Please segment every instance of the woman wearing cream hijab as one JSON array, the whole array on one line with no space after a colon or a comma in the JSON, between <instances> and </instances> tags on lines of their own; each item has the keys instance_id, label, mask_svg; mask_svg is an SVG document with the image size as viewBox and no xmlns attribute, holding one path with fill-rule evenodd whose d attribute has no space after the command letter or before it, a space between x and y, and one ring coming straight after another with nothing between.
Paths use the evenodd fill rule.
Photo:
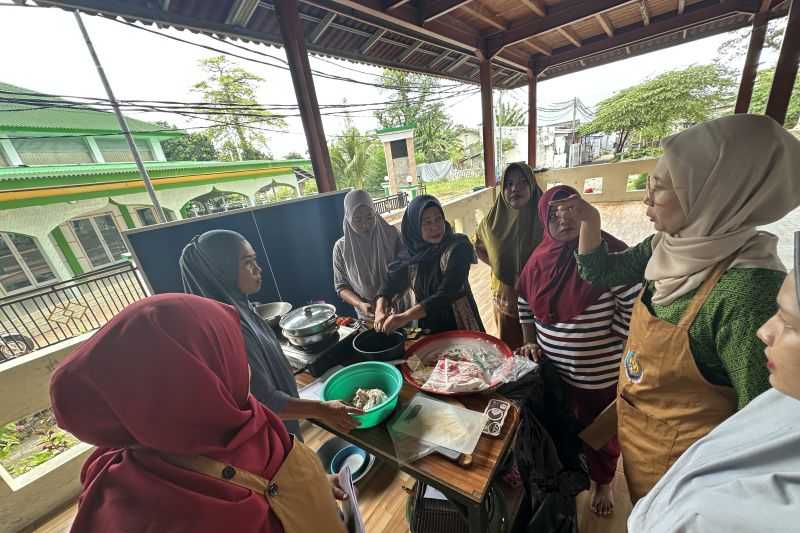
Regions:
<instances>
[{"instance_id":1,"label":"woman wearing cream hijab","mask_svg":"<svg viewBox=\"0 0 800 533\"><path fill-rule=\"evenodd\" d=\"M589 282L617 285L643 279L647 283L633 311L628 342L621 363L616 412L625 473L633 502L644 496L686 449L769 387L763 344L756 336L756 331L775 311L775 300L786 273L777 255L777 237L756 228L777 221L800 204L800 183L795 176L800 167L800 142L767 116L735 115L706 122L662 140L664 153L649 179L645 204L657 234L621 253L609 253L601 243L601 223L598 211L577 196L554 204L558 215L581 222L578 263L581 276Z\"/></svg>"}]
</instances>

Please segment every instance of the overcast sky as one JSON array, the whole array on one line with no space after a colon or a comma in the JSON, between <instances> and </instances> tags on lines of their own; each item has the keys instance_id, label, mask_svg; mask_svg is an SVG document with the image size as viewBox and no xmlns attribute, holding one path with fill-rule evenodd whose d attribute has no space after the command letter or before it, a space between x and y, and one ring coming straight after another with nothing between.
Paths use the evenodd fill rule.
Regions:
<instances>
[{"instance_id":1,"label":"overcast sky","mask_svg":"<svg viewBox=\"0 0 800 533\"><path fill-rule=\"evenodd\" d=\"M103 89L71 13L51 8L31 8L0 5L0 81L46 93L81 96L105 97ZM99 17L83 16L117 98L125 99L197 101L198 97L190 91L192 85L205 77L197 62L216 53L199 47L175 41ZM725 40L724 34L543 82L538 89L540 107L577 97L589 107L620 90L665 71L713 61L721 42ZM376 87L314 77L319 104L338 104L345 96L350 103L372 103L390 99ZM259 92L260 104L296 104L289 72L244 60L234 60L241 66L266 79ZM379 69L359 64L318 59L311 57L312 69L375 83ZM270 149L277 159L292 151L305 153L306 145L299 118L289 118L288 123L289 134L275 134L269 137ZM481 120L479 96L455 95L446 104L455 122L477 128ZM193 42L221 48L255 58L259 57L206 37L186 31L158 30ZM178 115L133 114L145 120L165 120L183 127L205 125L201 121L190 122ZM322 117L326 134L333 135L341 131L344 119L337 117ZM527 105L526 89L504 92L503 98ZM356 125L363 130L374 129L378 123L372 116L355 116ZM284 58L283 49L250 44L246 46ZM471 91L476 87L464 85L464 91Z\"/></svg>"}]
</instances>

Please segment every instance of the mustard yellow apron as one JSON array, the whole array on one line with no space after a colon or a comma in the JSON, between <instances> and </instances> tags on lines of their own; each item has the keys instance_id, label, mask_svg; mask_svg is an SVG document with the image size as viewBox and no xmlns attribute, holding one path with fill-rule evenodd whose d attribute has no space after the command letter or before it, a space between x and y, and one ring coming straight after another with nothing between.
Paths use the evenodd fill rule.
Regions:
<instances>
[{"instance_id":1,"label":"mustard yellow apron","mask_svg":"<svg viewBox=\"0 0 800 533\"><path fill-rule=\"evenodd\" d=\"M165 460L180 467L213 477L251 490L265 497L273 511L283 526L285 533L347 533L339 514L339 508L333 496L332 489L325 472L316 454L297 439L293 439L293 446L285 460L272 480L268 480L258 475L203 456L185 457L159 453Z\"/></svg>"},{"instance_id":2,"label":"mustard yellow apron","mask_svg":"<svg viewBox=\"0 0 800 533\"><path fill-rule=\"evenodd\" d=\"M708 295L730 263L731 259L719 264L698 290L678 324L674 325L654 317L640 297L634 307L628 341L620 368L617 405L618 434L623 460L623 467L633 503L648 493L666 471L688 447L734 413L736 409L735 391L730 387L713 385L704 378L697 367L690 346L689 329Z\"/></svg>"}]
</instances>

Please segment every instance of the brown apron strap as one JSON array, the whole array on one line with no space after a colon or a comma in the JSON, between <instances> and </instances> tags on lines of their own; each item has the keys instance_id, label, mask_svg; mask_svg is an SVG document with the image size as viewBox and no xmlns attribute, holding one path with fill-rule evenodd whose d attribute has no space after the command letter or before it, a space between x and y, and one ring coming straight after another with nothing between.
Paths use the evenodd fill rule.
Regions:
<instances>
[{"instance_id":1,"label":"brown apron strap","mask_svg":"<svg viewBox=\"0 0 800 533\"><path fill-rule=\"evenodd\" d=\"M157 451L159 456L170 464L224 481L253 491L266 497L270 482L266 479L250 472L204 456L180 456Z\"/></svg>"},{"instance_id":2,"label":"brown apron strap","mask_svg":"<svg viewBox=\"0 0 800 533\"><path fill-rule=\"evenodd\" d=\"M727 270L735 258L737 254L735 253L730 256L718 264L700 287L687 308L679 322L678 325L682 327L688 327L693 323L696 316L702 307L710 293L716 285L720 278Z\"/></svg>"}]
</instances>

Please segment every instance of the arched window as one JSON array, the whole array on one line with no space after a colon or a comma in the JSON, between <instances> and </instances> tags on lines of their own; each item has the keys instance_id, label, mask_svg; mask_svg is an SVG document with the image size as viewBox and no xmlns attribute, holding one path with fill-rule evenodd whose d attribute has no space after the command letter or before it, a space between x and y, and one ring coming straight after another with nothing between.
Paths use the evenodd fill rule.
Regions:
<instances>
[{"instance_id":1,"label":"arched window","mask_svg":"<svg viewBox=\"0 0 800 533\"><path fill-rule=\"evenodd\" d=\"M56 281L56 276L34 238L23 234L0 232L0 285L7 294L22 290L41 286Z\"/></svg>"}]
</instances>

